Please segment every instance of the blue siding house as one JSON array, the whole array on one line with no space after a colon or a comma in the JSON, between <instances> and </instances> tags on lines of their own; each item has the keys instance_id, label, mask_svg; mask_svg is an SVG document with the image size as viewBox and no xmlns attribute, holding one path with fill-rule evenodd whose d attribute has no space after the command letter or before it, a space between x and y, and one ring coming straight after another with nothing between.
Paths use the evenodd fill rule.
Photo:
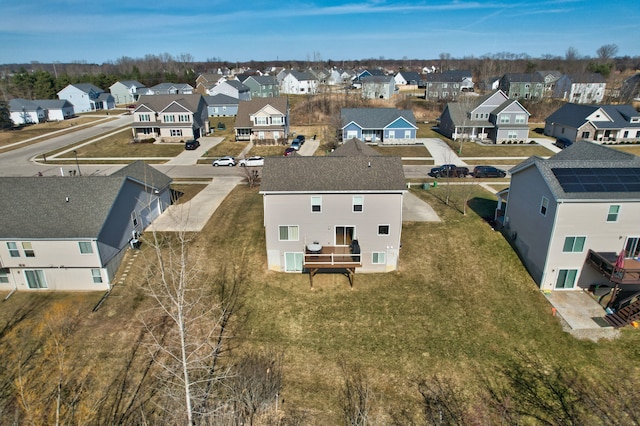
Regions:
<instances>
[{"instance_id":1,"label":"blue siding house","mask_svg":"<svg viewBox=\"0 0 640 426\"><path fill-rule=\"evenodd\" d=\"M417 129L415 118L412 111L408 110L400 110L393 108L342 108L341 113L342 130L341 133L342 140L345 141L355 138L367 142L377 143L383 145L415 144Z\"/></svg>"}]
</instances>

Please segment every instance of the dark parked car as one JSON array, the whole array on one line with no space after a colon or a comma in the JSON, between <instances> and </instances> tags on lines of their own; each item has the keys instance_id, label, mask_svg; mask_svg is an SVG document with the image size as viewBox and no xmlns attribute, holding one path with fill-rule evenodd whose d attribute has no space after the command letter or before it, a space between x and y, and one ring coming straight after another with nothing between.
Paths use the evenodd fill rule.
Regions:
<instances>
[{"instance_id":1,"label":"dark parked car","mask_svg":"<svg viewBox=\"0 0 640 426\"><path fill-rule=\"evenodd\" d=\"M294 139L293 143L294 142L298 141L300 145L303 145L306 139L304 135L297 135Z\"/></svg>"},{"instance_id":2,"label":"dark parked car","mask_svg":"<svg viewBox=\"0 0 640 426\"><path fill-rule=\"evenodd\" d=\"M200 144L198 140L188 140L185 144L185 149L188 150L193 150L197 149L200 145Z\"/></svg>"},{"instance_id":3,"label":"dark parked car","mask_svg":"<svg viewBox=\"0 0 640 426\"><path fill-rule=\"evenodd\" d=\"M218 130L226 130L226 125L222 122L218 122L217 127Z\"/></svg>"},{"instance_id":4,"label":"dark parked car","mask_svg":"<svg viewBox=\"0 0 640 426\"><path fill-rule=\"evenodd\" d=\"M429 174L433 177L437 178L444 177L466 177L469 173L469 168L461 166L460 167L453 164L446 164L441 166L432 168Z\"/></svg>"},{"instance_id":5,"label":"dark parked car","mask_svg":"<svg viewBox=\"0 0 640 426\"><path fill-rule=\"evenodd\" d=\"M487 178L496 177L501 178L507 175L507 171L491 166L475 166L473 173L474 178Z\"/></svg>"},{"instance_id":6,"label":"dark parked car","mask_svg":"<svg viewBox=\"0 0 640 426\"><path fill-rule=\"evenodd\" d=\"M573 142L572 141L568 139L563 137L560 137L556 139L555 145L560 148L563 149L573 144Z\"/></svg>"}]
</instances>

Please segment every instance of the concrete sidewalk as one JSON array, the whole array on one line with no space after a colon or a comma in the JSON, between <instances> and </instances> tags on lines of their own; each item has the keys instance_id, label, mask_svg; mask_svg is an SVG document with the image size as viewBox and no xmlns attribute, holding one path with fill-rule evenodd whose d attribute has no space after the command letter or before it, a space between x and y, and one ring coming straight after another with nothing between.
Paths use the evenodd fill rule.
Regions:
<instances>
[{"instance_id":1,"label":"concrete sidewalk","mask_svg":"<svg viewBox=\"0 0 640 426\"><path fill-rule=\"evenodd\" d=\"M449 145L439 138L423 138L419 139L430 153L433 159L435 165L450 164L454 164L458 166L464 166L468 165L449 147Z\"/></svg>"},{"instance_id":2,"label":"concrete sidewalk","mask_svg":"<svg viewBox=\"0 0 640 426\"><path fill-rule=\"evenodd\" d=\"M204 227L216 210L226 197L245 178L237 177L216 177L209 185L188 202L171 206L149 226L148 231L167 232L199 232Z\"/></svg>"}]
</instances>

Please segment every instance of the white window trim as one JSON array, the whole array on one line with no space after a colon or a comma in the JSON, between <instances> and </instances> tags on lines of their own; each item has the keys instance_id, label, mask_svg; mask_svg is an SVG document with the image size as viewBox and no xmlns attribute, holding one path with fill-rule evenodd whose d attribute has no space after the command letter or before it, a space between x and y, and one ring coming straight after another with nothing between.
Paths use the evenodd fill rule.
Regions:
<instances>
[{"instance_id":1,"label":"white window trim","mask_svg":"<svg viewBox=\"0 0 640 426\"><path fill-rule=\"evenodd\" d=\"M540 204L539 211L539 212L541 215L546 217L547 214L549 209L549 200L547 197L543 196ZM544 206L545 210L543 213L542 209Z\"/></svg>"},{"instance_id":2,"label":"white window trim","mask_svg":"<svg viewBox=\"0 0 640 426\"><path fill-rule=\"evenodd\" d=\"M372 252L371 260L372 264L378 265L381 264L386 264L386 253L384 252ZM376 262L374 258L377 256L377 260Z\"/></svg>"},{"instance_id":3,"label":"white window trim","mask_svg":"<svg viewBox=\"0 0 640 426\"><path fill-rule=\"evenodd\" d=\"M617 204L611 204L613 205L609 205L608 214L607 212L606 222L609 223L614 223L618 222L621 210L621 205ZM609 216L613 213L611 213L611 208L614 207L618 207L618 210L616 214L615 215L615 220L609 220Z\"/></svg>"},{"instance_id":4,"label":"white window trim","mask_svg":"<svg viewBox=\"0 0 640 426\"><path fill-rule=\"evenodd\" d=\"M278 240L281 241L299 241L300 235L299 229L299 225L279 225L278 228ZM287 239L281 239L280 236L280 229L283 227L287 227ZM290 235L291 231L290 233L291 228L296 228L297 230L297 238L295 239L291 239Z\"/></svg>"},{"instance_id":5,"label":"white window trim","mask_svg":"<svg viewBox=\"0 0 640 426\"><path fill-rule=\"evenodd\" d=\"M390 224L378 224L378 228L377 233L378 236L388 236L390 235L390 231L391 227ZM382 226L387 226L388 228L388 233L384 234L381 234L380 231L380 227Z\"/></svg>"},{"instance_id":6,"label":"white window trim","mask_svg":"<svg viewBox=\"0 0 640 426\"><path fill-rule=\"evenodd\" d=\"M585 235L567 235L564 240L563 243L563 248L562 252L565 253L580 253L584 252L587 240L587 236ZM577 251L573 248L575 248L576 240L579 238L584 238L584 242L582 250L578 251ZM572 238L574 239L572 247L572 249L568 251L565 251L564 248L565 243L568 238Z\"/></svg>"},{"instance_id":7,"label":"white window trim","mask_svg":"<svg viewBox=\"0 0 640 426\"><path fill-rule=\"evenodd\" d=\"M357 196L353 196L352 201L352 212L355 213L363 213L364 211L364 196L359 196L361 195ZM361 210L359 210L359 211L355 209L356 205L357 205L361 206ZM360 203L356 203L356 199L360 199Z\"/></svg>"},{"instance_id":8,"label":"white window trim","mask_svg":"<svg viewBox=\"0 0 640 426\"><path fill-rule=\"evenodd\" d=\"M93 248L93 244L89 241L79 241L78 243L78 247L81 255L90 255L94 253ZM84 244L88 244L89 250L90 251L83 252L82 245Z\"/></svg>"},{"instance_id":9,"label":"white window trim","mask_svg":"<svg viewBox=\"0 0 640 426\"><path fill-rule=\"evenodd\" d=\"M315 214L322 213L322 196L311 196L311 213ZM314 211L314 207L318 205L319 209L318 211ZM318 203L314 203L314 199L319 201Z\"/></svg>"}]
</instances>

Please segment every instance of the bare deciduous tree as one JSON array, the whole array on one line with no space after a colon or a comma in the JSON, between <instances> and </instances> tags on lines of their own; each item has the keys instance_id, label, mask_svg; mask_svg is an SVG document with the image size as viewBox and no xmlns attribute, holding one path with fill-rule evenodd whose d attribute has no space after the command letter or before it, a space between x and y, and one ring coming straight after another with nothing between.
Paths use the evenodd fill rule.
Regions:
<instances>
[{"instance_id":1,"label":"bare deciduous tree","mask_svg":"<svg viewBox=\"0 0 640 426\"><path fill-rule=\"evenodd\" d=\"M209 281L201 267L204 262L192 244L195 236L183 231L179 231L169 237L153 233L152 238L148 243L152 244L155 260L149 263L145 289L155 302L155 306L143 314L141 319L150 336L149 351L156 365L160 367L165 396L172 406L165 406L170 422L194 424L215 415L216 405L209 402L215 391L218 384L229 376L229 368L221 365L220 358L226 348L231 316L237 310L238 291L227 287L237 288L238 282L234 281L228 286L226 273L218 274L218 281ZM161 326L166 317L167 327Z\"/></svg>"},{"instance_id":2,"label":"bare deciduous tree","mask_svg":"<svg viewBox=\"0 0 640 426\"><path fill-rule=\"evenodd\" d=\"M369 415L371 408L373 397L372 391L365 375L359 366L350 366L344 361L342 361L340 367L342 371L344 382L340 394L340 401L345 424L349 426L364 426L369 424Z\"/></svg>"},{"instance_id":3,"label":"bare deciduous tree","mask_svg":"<svg viewBox=\"0 0 640 426\"><path fill-rule=\"evenodd\" d=\"M596 50L596 53L599 59L603 61L606 61L613 58L617 54L618 50L618 46L615 44L607 44L600 47Z\"/></svg>"}]
</instances>

